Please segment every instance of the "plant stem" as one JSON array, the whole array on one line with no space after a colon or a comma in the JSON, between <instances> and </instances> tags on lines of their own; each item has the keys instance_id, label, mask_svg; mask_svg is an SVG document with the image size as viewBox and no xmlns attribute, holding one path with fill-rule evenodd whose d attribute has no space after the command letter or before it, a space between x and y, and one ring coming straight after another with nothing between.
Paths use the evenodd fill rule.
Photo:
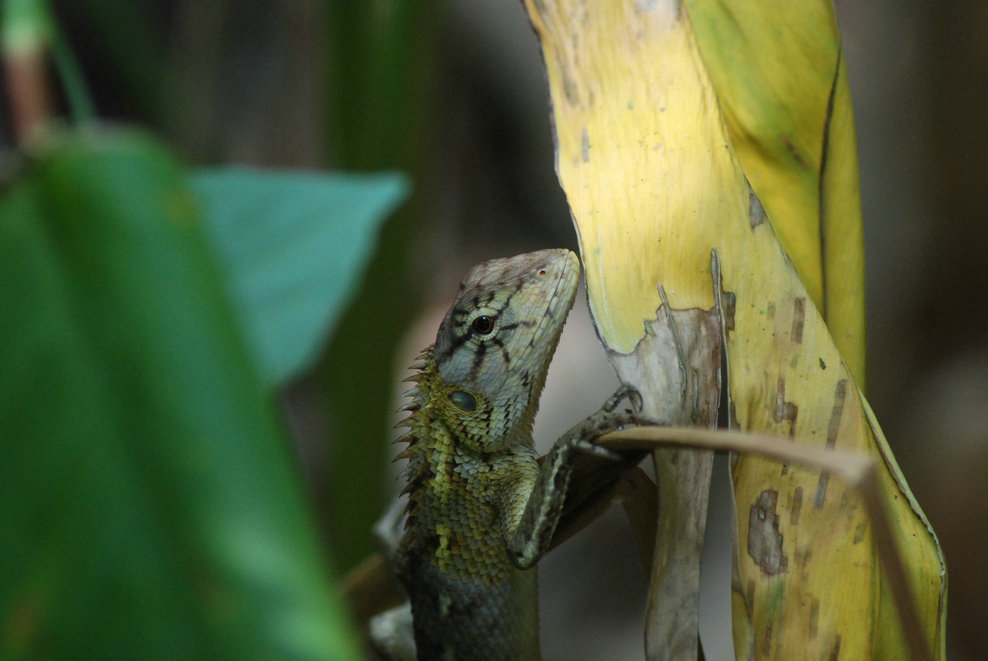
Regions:
<instances>
[{"instance_id":1,"label":"plant stem","mask_svg":"<svg viewBox=\"0 0 988 661\"><path fill-rule=\"evenodd\" d=\"M10 100L12 130L16 143L24 143L37 127L45 123L51 115L51 103L47 82L47 63L43 52L12 55L5 52L3 56L3 62L7 93Z\"/></svg>"},{"instance_id":2,"label":"plant stem","mask_svg":"<svg viewBox=\"0 0 988 661\"><path fill-rule=\"evenodd\" d=\"M42 0L4 0L2 7L2 20L0 36L0 45L12 118L12 130L17 143L23 143L37 127L45 122L51 115L52 104L47 77L47 49L50 33L47 9Z\"/></svg>"},{"instance_id":3,"label":"plant stem","mask_svg":"<svg viewBox=\"0 0 988 661\"><path fill-rule=\"evenodd\" d=\"M16 142L23 143L54 115L49 66L49 57L53 61L66 95L72 118L78 123L89 121L94 115L92 103L73 53L54 21L46 0L3 0L0 28L0 45L12 118L12 129Z\"/></svg>"}]
</instances>

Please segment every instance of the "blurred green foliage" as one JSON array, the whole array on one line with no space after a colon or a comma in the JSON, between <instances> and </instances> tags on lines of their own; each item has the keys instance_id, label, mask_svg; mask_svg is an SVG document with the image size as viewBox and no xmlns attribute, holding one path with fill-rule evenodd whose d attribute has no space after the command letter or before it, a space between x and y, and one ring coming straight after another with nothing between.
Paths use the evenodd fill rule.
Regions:
<instances>
[{"instance_id":1,"label":"blurred green foliage","mask_svg":"<svg viewBox=\"0 0 988 661\"><path fill-rule=\"evenodd\" d=\"M328 476L325 502L333 535L332 553L340 568L350 568L372 551L370 527L383 513L395 484L383 470L395 454L387 441L393 437L395 356L397 347L417 309L424 284L412 275L413 249L421 235L430 231L420 195L383 227L377 249L359 289L338 328L318 372L319 385L327 395L332 416L328 439L333 457L325 469ZM384 3L334 0L326 3L329 74L328 93L329 158L336 167L359 171L398 167L414 176L418 190L428 187L419 183L428 176L422 140L428 133L423 116L430 96L437 4L400 0Z\"/></svg>"},{"instance_id":2,"label":"blurred green foliage","mask_svg":"<svg viewBox=\"0 0 988 661\"><path fill-rule=\"evenodd\" d=\"M142 134L89 131L54 138L0 197L0 478L0 657L7 659L102 658L355 659L355 645L328 577L294 463L257 365L281 378L319 343L322 326L351 290L376 224L403 194L400 178L360 179L217 171L190 178L161 146ZM294 317L296 323L249 327L285 310L287 305L252 288L265 272L289 274L296 303L324 302L322 312ZM323 278L313 253L339 265L339 279ZM288 359L265 345L309 345ZM294 197L289 215L260 199L282 200ZM254 203L251 213L237 213L244 201ZM222 255L218 261L202 221ZM346 227L343 234L326 231L325 225Z\"/></svg>"},{"instance_id":3,"label":"blurred green foliage","mask_svg":"<svg viewBox=\"0 0 988 661\"><path fill-rule=\"evenodd\" d=\"M379 224L407 194L408 183L398 174L357 175L262 171L243 168L219 168L193 172L189 184L205 205L206 229L230 282L247 337L259 361L264 383L270 387L280 386L311 367L353 291L374 248Z\"/></svg>"},{"instance_id":4,"label":"blurred green foliage","mask_svg":"<svg viewBox=\"0 0 988 661\"><path fill-rule=\"evenodd\" d=\"M85 73L98 109L112 116L138 117L176 140L178 149L201 160L225 162L232 151L248 162L296 163L295 157L352 173L401 169L416 180L416 195L380 229L366 270L346 306L319 364L306 381L306 394L322 400L319 421L306 421L306 444L321 446L305 459L324 539L340 569L351 567L371 550L370 525L384 510L394 485L387 472L393 453L391 447L396 348L418 306L424 282L412 274L415 248L428 233L426 166L430 129L424 125L434 97L433 75L436 59L436 37L444 4L399 0L368 2L330 0L305 6L274 0L245 5L223 0L210 3L174 2L133 3L128 0L51 0L70 42L89 57ZM265 152L256 134L241 135L237 128L257 131L257 122L272 121L270 141L277 142L283 125L297 120L295 104L310 104L318 118L305 152ZM272 100L272 96L300 91L284 81L317 78L315 95ZM259 120L258 98L276 109L277 119ZM308 25L319 19L320 28L299 30L299 21ZM256 34L258 24L267 30L263 38Z\"/></svg>"},{"instance_id":5,"label":"blurred green foliage","mask_svg":"<svg viewBox=\"0 0 988 661\"><path fill-rule=\"evenodd\" d=\"M427 71L431 8L407 1L363 6L327 0L327 162L360 174L307 174L226 168L199 170L180 167L162 146L144 134L80 127L49 138L0 189L0 499L0 658L355 658L355 646L324 561L345 569L370 549L370 524L380 513L389 490L382 469L388 463L394 352L422 286L407 276L413 239L421 229L413 211L384 222L409 191L405 177L368 171L415 167L421 136L419 111L429 91L416 74ZM77 121L89 119L87 81L98 110L111 88L111 116L132 115L169 134L194 104L164 26L171 20L160 8L112 0L52 3L67 40L54 25L51 40L63 96ZM312 383L327 396L329 428L321 430L328 448L309 469L325 526L319 539L278 410L276 389L310 369L331 336L335 338ZM226 44L238 6L220 2L200 38ZM99 68L78 69L68 44L84 49ZM185 153L198 153L195 130L183 136ZM256 11L288 12L272 1Z\"/></svg>"}]
</instances>

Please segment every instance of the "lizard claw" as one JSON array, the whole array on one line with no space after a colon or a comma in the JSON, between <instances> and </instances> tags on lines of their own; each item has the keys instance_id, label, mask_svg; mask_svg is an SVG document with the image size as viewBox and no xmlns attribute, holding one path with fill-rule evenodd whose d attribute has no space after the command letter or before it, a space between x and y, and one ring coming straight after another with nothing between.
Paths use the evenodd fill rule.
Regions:
<instances>
[{"instance_id":1,"label":"lizard claw","mask_svg":"<svg viewBox=\"0 0 988 661\"><path fill-rule=\"evenodd\" d=\"M631 385L624 382L613 395L606 400L601 409L568 431L558 442L571 445L575 449L584 453L603 458L615 459L622 456L595 444L587 442L588 448L575 444L581 439L595 439L607 433L627 426L661 424L641 415L643 401L639 391ZM623 400L627 400L633 409L618 410Z\"/></svg>"},{"instance_id":2,"label":"lizard claw","mask_svg":"<svg viewBox=\"0 0 988 661\"><path fill-rule=\"evenodd\" d=\"M611 413L615 411L623 400L627 399L633 409L629 413L637 414L641 412L643 407L643 401L640 393L633 385L626 383L622 383L615 393L610 396L605 402L602 408L606 412Z\"/></svg>"}]
</instances>

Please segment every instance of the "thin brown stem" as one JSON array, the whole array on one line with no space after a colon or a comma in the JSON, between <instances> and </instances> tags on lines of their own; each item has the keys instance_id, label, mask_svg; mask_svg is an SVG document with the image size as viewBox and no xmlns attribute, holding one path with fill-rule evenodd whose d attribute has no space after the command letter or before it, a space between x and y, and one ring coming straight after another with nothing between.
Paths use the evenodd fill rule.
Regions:
<instances>
[{"instance_id":1,"label":"thin brown stem","mask_svg":"<svg viewBox=\"0 0 988 661\"><path fill-rule=\"evenodd\" d=\"M44 50L31 50L5 54L3 62L6 84L12 120L12 131L17 144L23 144L41 126L52 117L52 104L49 81L48 59Z\"/></svg>"}]
</instances>

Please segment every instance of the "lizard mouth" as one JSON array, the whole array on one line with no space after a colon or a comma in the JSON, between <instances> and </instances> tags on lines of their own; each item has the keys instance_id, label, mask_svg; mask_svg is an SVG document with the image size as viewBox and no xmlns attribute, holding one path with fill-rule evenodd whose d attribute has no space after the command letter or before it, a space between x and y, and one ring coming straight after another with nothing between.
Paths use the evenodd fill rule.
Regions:
<instances>
[{"instance_id":1,"label":"lizard mouth","mask_svg":"<svg viewBox=\"0 0 988 661\"><path fill-rule=\"evenodd\" d=\"M545 311L539 320L530 347L547 347L547 355L551 355L554 351L563 327L575 297L579 279L579 262L574 254L567 251L566 257L563 261L558 273L555 286L547 298ZM549 338L550 342L543 342L543 336L548 333L553 333L555 337ZM562 316L557 320L557 314ZM557 323L552 323L555 319Z\"/></svg>"}]
</instances>

